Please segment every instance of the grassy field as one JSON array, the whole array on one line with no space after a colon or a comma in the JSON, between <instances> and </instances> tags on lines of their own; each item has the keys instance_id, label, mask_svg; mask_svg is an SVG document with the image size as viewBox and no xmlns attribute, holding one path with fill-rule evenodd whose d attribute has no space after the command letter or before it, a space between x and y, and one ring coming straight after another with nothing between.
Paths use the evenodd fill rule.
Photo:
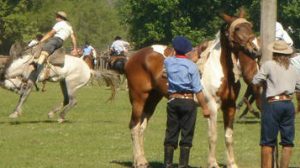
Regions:
<instances>
[{"instance_id":1,"label":"grassy field","mask_svg":"<svg viewBox=\"0 0 300 168\"><path fill-rule=\"evenodd\" d=\"M77 93L78 105L68 113L67 117L68 121L63 124L59 124L54 120L48 120L47 115L48 111L62 100L62 95L57 84L51 84L47 83L47 92L43 93L39 92L33 92L24 106L23 115L14 121L8 118L9 113L13 110L18 98L17 94L1 89L0 92L1 99L0 104L1 109L0 118L0 168L112 168L131 167L132 161L132 146L130 134L128 126L131 110L127 92L125 91L119 91L114 102L109 103L105 102L111 92L108 88L96 86L86 86ZM249 114L249 118L244 122L239 122L235 123L234 141L235 145L235 154L238 165L242 168L257 168L260 164L259 127L260 123ZM166 104L165 98L158 106L154 115L151 120L145 136L145 149L147 158L153 168L158 168L162 167L163 157L163 144L166 116L165 108ZM194 167L207 167L207 162L208 143L207 138L207 124L206 120L202 118L201 113L198 113L198 117L194 140L194 144L191 153L190 165ZM224 165L226 162L223 125L222 120L222 113L219 113L218 126L218 136L217 157L220 164ZM300 167L300 134L299 115L296 125L296 145L291 163L291 167ZM175 152L174 162L178 163L178 151Z\"/></svg>"}]
</instances>

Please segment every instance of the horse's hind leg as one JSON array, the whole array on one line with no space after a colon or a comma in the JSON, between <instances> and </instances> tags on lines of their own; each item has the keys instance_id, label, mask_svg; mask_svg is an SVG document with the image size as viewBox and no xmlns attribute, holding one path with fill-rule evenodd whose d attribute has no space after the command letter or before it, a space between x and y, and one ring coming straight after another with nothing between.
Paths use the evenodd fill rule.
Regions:
<instances>
[{"instance_id":1,"label":"horse's hind leg","mask_svg":"<svg viewBox=\"0 0 300 168\"><path fill-rule=\"evenodd\" d=\"M23 86L22 87L21 94L16 107L14 111L14 112L9 115L10 118L17 118L20 114L21 116L22 111L22 107L25 102L27 98L31 92L33 85L33 83L29 82Z\"/></svg>"},{"instance_id":2,"label":"horse's hind leg","mask_svg":"<svg viewBox=\"0 0 300 168\"><path fill-rule=\"evenodd\" d=\"M132 107L132 113L130 122L129 126L131 131L131 135L133 144L133 155L134 159L133 163L133 167L137 168L140 167L147 167L148 163L144 155L141 144L142 138L141 140L142 135L143 137L141 129L142 122L144 122L144 126L147 122L147 120L143 119L145 114L143 112L144 107L146 100L148 96L148 93L133 93L133 91L130 92L130 96Z\"/></svg>"},{"instance_id":3,"label":"horse's hind leg","mask_svg":"<svg viewBox=\"0 0 300 168\"><path fill-rule=\"evenodd\" d=\"M150 119L153 114L158 103L162 98L162 96L159 92L155 91L152 91L149 96L145 104L144 109L144 114L142 118L141 128L140 133L140 140L141 152L143 156L144 154L144 131L145 131L147 127L147 123L148 123Z\"/></svg>"},{"instance_id":4,"label":"horse's hind leg","mask_svg":"<svg viewBox=\"0 0 300 168\"><path fill-rule=\"evenodd\" d=\"M73 107L77 104L77 102L74 96L74 93L77 88L79 88L80 87L75 88L75 86L72 90L71 86L66 83L66 79L65 79L60 82L61 89L64 96L63 107L61 109L60 116L58 120L59 123L64 122L66 113ZM53 112L55 112L60 111L58 106Z\"/></svg>"}]
</instances>

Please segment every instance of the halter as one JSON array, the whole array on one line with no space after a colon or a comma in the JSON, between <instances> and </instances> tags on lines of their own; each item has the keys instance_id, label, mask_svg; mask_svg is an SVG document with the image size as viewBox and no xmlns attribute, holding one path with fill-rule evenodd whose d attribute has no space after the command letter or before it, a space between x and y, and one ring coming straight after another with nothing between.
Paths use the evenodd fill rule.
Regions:
<instances>
[{"instance_id":1,"label":"halter","mask_svg":"<svg viewBox=\"0 0 300 168\"><path fill-rule=\"evenodd\" d=\"M245 23L252 25L252 24L245 19L243 18L239 18L235 20L230 24L229 29L229 41L232 47L234 42L235 44L236 42L233 37L236 26L240 24Z\"/></svg>"},{"instance_id":2,"label":"halter","mask_svg":"<svg viewBox=\"0 0 300 168\"><path fill-rule=\"evenodd\" d=\"M250 24L248 25L252 26L252 23L251 23L245 19L243 18L237 18L237 19L233 21L230 25L228 29L228 34L226 35L228 39L229 43L232 49L233 48L238 48L246 53L253 59L256 59L257 57L255 53L248 51L250 50L245 47L246 46L239 44L236 40L235 42L233 35L234 37L234 32L237 26L241 24ZM240 46L236 47L234 46L234 44L238 44ZM247 45L249 42L248 40Z\"/></svg>"}]
</instances>

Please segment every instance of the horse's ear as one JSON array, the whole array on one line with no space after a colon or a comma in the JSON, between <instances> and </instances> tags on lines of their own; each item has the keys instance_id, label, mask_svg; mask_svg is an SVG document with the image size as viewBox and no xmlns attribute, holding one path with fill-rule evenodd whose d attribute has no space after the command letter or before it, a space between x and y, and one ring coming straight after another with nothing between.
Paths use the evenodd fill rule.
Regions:
<instances>
[{"instance_id":1,"label":"horse's ear","mask_svg":"<svg viewBox=\"0 0 300 168\"><path fill-rule=\"evenodd\" d=\"M224 13L221 13L220 16L226 23L231 23L234 19L234 18Z\"/></svg>"},{"instance_id":2,"label":"horse's ear","mask_svg":"<svg viewBox=\"0 0 300 168\"><path fill-rule=\"evenodd\" d=\"M239 10L239 18L245 18L246 16L246 12L244 8L242 6Z\"/></svg>"}]
</instances>

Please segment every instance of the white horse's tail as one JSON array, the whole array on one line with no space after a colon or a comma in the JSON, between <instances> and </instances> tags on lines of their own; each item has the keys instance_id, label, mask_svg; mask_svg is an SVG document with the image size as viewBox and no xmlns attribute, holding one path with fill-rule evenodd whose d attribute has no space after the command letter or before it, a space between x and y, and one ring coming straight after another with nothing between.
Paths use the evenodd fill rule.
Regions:
<instances>
[{"instance_id":1,"label":"white horse's tail","mask_svg":"<svg viewBox=\"0 0 300 168\"><path fill-rule=\"evenodd\" d=\"M111 87L111 95L107 101L111 101L115 98L116 90L116 82L118 81L118 77L116 73L112 71L106 70L107 71L103 71L91 70L91 72L92 78L97 80L98 81L104 79L104 80L106 84L106 85Z\"/></svg>"}]
</instances>

